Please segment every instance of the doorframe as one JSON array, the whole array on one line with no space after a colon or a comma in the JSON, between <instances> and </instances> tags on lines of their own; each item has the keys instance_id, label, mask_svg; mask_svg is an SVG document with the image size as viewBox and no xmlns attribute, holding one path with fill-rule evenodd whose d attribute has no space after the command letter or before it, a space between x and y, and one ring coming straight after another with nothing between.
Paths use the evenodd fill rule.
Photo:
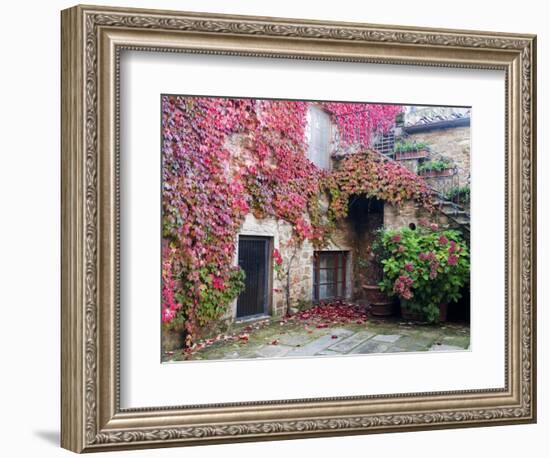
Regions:
<instances>
[{"instance_id":1,"label":"doorframe","mask_svg":"<svg viewBox=\"0 0 550 458\"><path fill-rule=\"evenodd\" d=\"M237 316L238 304L238 296L235 300L234 310L232 315L235 322L243 322L272 316L273 284L273 261L272 256L274 245L274 236L270 235L259 235L255 234L239 233L237 237L236 262L238 266L239 250L239 243L241 238L252 240L259 240L266 241L266 261L267 265L266 272L266 292L264 301L263 312L261 313L239 317Z\"/></svg>"}]
</instances>

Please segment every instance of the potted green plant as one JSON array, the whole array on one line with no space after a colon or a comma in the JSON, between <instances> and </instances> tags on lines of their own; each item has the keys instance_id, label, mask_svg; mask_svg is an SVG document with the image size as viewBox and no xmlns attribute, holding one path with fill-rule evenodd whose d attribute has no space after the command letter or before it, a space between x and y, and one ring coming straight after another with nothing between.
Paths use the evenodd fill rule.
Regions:
<instances>
[{"instance_id":1,"label":"potted green plant","mask_svg":"<svg viewBox=\"0 0 550 458\"><path fill-rule=\"evenodd\" d=\"M436 159L425 162L419 166L418 170L418 174L426 178L440 177L451 176L455 174L455 170L452 162L449 159L444 158L440 159Z\"/></svg>"},{"instance_id":2,"label":"potted green plant","mask_svg":"<svg viewBox=\"0 0 550 458\"><path fill-rule=\"evenodd\" d=\"M458 300L461 296L461 288L469 283L470 268L469 251L459 231L451 230L440 231L435 223L427 225L420 225L414 229L407 227L399 229L388 229L381 232L380 242L386 254L382 260L384 276L380 284L382 291L400 298L404 317L411 313L416 314L413 318L434 323L445 319L447 305Z\"/></svg>"},{"instance_id":3,"label":"potted green plant","mask_svg":"<svg viewBox=\"0 0 550 458\"><path fill-rule=\"evenodd\" d=\"M395 143L394 149L395 159L397 160L401 160L420 159L427 158L429 154L428 148L428 144L424 142L406 141L399 141Z\"/></svg>"},{"instance_id":4,"label":"potted green plant","mask_svg":"<svg viewBox=\"0 0 550 458\"><path fill-rule=\"evenodd\" d=\"M444 194L447 199L457 203L461 205L465 206L469 205L470 201L470 188L469 184L464 186L454 186L447 190Z\"/></svg>"}]
</instances>

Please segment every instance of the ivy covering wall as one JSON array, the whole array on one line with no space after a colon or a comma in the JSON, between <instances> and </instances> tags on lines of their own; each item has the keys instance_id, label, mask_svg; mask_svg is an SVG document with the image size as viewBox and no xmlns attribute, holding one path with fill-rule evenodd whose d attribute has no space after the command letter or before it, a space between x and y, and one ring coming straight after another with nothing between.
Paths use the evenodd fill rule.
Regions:
<instances>
[{"instance_id":1,"label":"ivy covering wall","mask_svg":"<svg viewBox=\"0 0 550 458\"><path fill-rule=\"evenodd\" d=\"M338 130L339 147L343 148L353 143L360 153L346 155L336 170L328 171L317 168L307 157L306 129L308 102L267 100L165 96L162 100L162 172L163 176L162 205L163 214L162 277L162 321L168 325L185 325L188 346L200 327L222 316L243 287L244 274L234 263L235 240L246 215L251 212L258 218L270 217L286 221L293 226L292 239L286 243L300 244L307 239L320 248L328 242L336 220L346 216L348 198L355 193L381 199L396 205L408 199L416 199L427 208L431 208L430 193L424 181L398 164L381 159L379 155L368 150L374 132L387 130L402 110L400 106L346 103L324 103L318 104L329 113ZM328 211L322 210L319 204L321 196L328 200Z\"/></svg>"}]
</instances>

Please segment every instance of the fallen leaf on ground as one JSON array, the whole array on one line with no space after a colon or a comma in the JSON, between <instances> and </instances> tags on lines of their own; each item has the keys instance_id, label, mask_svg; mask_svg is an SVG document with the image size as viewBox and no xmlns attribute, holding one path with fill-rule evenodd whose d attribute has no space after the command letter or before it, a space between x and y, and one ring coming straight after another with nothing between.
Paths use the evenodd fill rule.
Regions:
<instances>
[{"instance_id":1,"label":"fallen leaf on ground","mask_svg":"<svg viewBox=\"0 0 550 458\"><path fill-rule=\"evenodd\" d=\"M320 323L341 324L351 323L355 321L360 321L359 325L365 322L367 318L365 308L351 303L347 303L343 301L336 301L329 303L321 303L309 309L295 314L290 319L307 321Z\"/></svg>"}]
</instances>

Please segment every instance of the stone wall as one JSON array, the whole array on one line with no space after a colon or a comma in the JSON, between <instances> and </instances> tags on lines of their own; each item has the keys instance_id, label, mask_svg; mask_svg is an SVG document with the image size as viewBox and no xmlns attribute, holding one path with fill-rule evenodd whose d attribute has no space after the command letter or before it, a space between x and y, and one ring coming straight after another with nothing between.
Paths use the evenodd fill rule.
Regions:
<instances>
[{"instance_id":1,"label":"stone wall","mask_svg":"<svg viewBox=\"0 0 550 458\"><path fill-rule=\"evenodd\" d=\"M269 314L273 316L284 316L289 310L294 311L301 307L311 304L313 297L313 267L314 247L308 240L296 248L290 242L292 238L292 226L287 222L270 218L259 219L248 213L239 233L241 235L268 237L271 239L271 249L278 249L283 259L283 268L286 274L278 274L277 270L273 268L270 274ZM338 224L328 245L323 251L349 251L347 270L346 298L353 298L353 245L354 235L353 230L348 222L343 221ZM227 137L225 146L231 153L231 159L227 172L231 173L237 165L246 165L251 163L245 139L238 134ZM230 322L235 319L237 310L237 300L234 300L224 317L225 322ZM235 241L235 251L234 264L238 265L238 236ZM290 265L289 286L290 293L287 299L287 277L286 273ZM320 201L321 207L325 212L328 208L328 202ZM309 216L303 215L306 220Z\"/></svg>"},{"instance_id":2,"label":"stone wall","mask_svg":"<svg viewBox=\"0 0 550 458\"><path fill-rule=\"evenodd\" d=\"M292 229L291 225L286 222L272 218L258 219L253 214L248 214L246 217L239 233L240 236L258 236L271 238L271 249L280 249L281 245L281 240L286 240ZM283 305L283 290L281 281L277 277L272 268L268 275L269 281L268 287L273 291L268 296L268 309L271 315L280 316L284 314ZM236 317L237 309L237 300L234 300L224 318L232 320ZM234 264L238 266L238 236L235 241L235 249ZM282 252L283 257L287 252Z\"/></svg>"},{"instance_id":3,"label":"stone wall","mask_svg":"<svg viewBox=\"0 0 550 458\"><path fill-rule=\"evenodd\" d=\"M415 201L408 201L399 207L388 204L384 205L384 226L388 228L398 229L399 228L408 226L411 224L418 225L418 220L422 217L426 217L426 213Z\"/></svg>"},{"instance_id":4,"label":"stone wall","mask_svg":"<svg viewBox=\"0 0 550 458\"><path fill-rule=\"evenodd\" d=\"M309 241L305 241L297 248L287 245L292 231L289 225L289 230L279 239L284 240L278 247L283 258L283 267L290 265L289 294L288 304L291 313L299 309L311 305L313 297L314 270L314 247ZM352 230L347 222L343 221L338 224L328 245L321 251L349 251L346 269L347 273L346 298L351 298L353 294L352 284L353 272L353 234ZM285 278L281 281L277 280L283 292L277 293L277 298L273 312L277 316L284 315L287 311L286 283L287 279Z\"/></svg>"},{"instance_id":5,"label":"stone wall","mask_svg":"<svg viewBox=\"0 0 550 458\"><path fill-rule=\"evenodd\" d=\"M419 159L414 158L416 159L399 159L399 163L405 167L410 171L414 173L418 173L419 161Z\"/></svg>"},{"instance_id":6,"label":"stone wall","mask_svg":"<svg viewBox=\"0 0 550 458\"><path fill-rule=\"evenodd\" d=\"M419 142L427 142L432 153L431 158L436 159L439 157L444 157L452 159L457 166L458 176L456 182L452 184L458 186L463 186L470 183L470 126L463 127L454 127L443 129L437 129L409 134L408 140ZM431 186L438 187L437 181L442 180L442 186L448 186L447 179L428 179Z\"/></svg>"},{"instance_id":7,"label":"stone wall","mask_svg":"<svg viewBox=\"0 0 550 458\"><path fill-rule=\"evenodd\" d=\"M406 202L400 208L378 202L376 209L360 207L358 212L351 212L347 219L338 222L328 246L322 251L348 251L346 271L347 272L345 298L352 300L362 298L362 284L377 283L380 272L373 258L372 247L377 229L382 226L399 228L413 223L417 225L420 218L430 218L428 214L414 202ZM282 272L275 268L271 258L268 307L270 315L279 317L310 305L313 299L314 265L314 247L308 240L296 247L292 242L292 226L287 222L270 218L259 219L248 213L238 235L270 237L271 248L279 251L283 260ZM438 131L415 134L413 139L430 143L433 150L439 152L444 144L452 144L455 151L453 158L465 170L469 165L469 128L449 129L454 132ZM246 164L249 160L246 146L239 134L229 137L226 145L232 153L232 163L229 168L228 174L236 163ZM238 300L234 300L224 317L227 324L235 320ZM238 236L235 240L235 251L234 264L238 265ZM411 166L415 171L418 164L414 161L409 161ZM328 202L320 207L326 210ZM467 149L463 139L467 137Z\"/></svg>"},{"instance_id":8,"label":"stone wall","mask_svg":"<svg viewBox=\"0 0 550 458\"><path fill-rule=\"evenodd\" d=\"M417 228L421 219L438 224L442 228L455 228L458 226L443 213L436 210L431 214L417 203L413 201L407 201L401 207L393 206L388 204L384 206L384 227L396 229L414 224Z\"/></svg>"},{"instance_id":9,"label":"stone wall","mask_svg":"<svg viewBox=\"0 0 550 458\"><path fill-rule=\"evenodd\" d=\"M393 228L400 228L413 223L417 225L420 218L435 219L413 201L407 201L400 208L384 203L374 212L367 213L360 219L352 211L347 219L338 222L330 242L322 251L348 251L346 270L347 274L345 297L349 300L361 299L363 295L362 284L376 284L381 274L373 256L372 247L377 231L382 225ZM307 240L297 247L289 243L292 235L292 226L285 221L272 218L259 219L248 213L238 235L269 237L271 241L271 249L278 249L283 259L284 275L279 275L273 264L273 259L270 273L268 309L271 316L280 317L311 305L313 298L314 253L316 248ZM226 325L230 325L236 318L237 300L234 300L223 318ZM235 251L234 264L238 265L238 236L235 241ZM290 265L289 286L289 294L287 299L287 270Z\"/></svg>"},{"instance_id":10,"label":"stone wall","mask_svg":"<svg viewBox=\"0 0 550 458\"><path fill-rule=\"evenodd\" d=\"M270 274L269 314L273 316L283 316L288 312L287 307L292 312L300 308L311 304L313 296L313 266L314 246L307 240L297 247L290 243L292 232L292 226L285 221L272 218L259 219L248 213L239 234L243 236L259 236L271 238L272 249L278 249L282 257L284 273L280 276L273 267ZM342 221L336 227L332 239L323 251L350 251L346 268L347 273L346 298L352 298L353 294L353 230L348 221ZM224 318L231 321L236 317L237 305L237 300L234 300ZM238 237L235 242L235 265L238 265ZM287 301L287 280L290 294ZM288 280L286 273L290 269L290 274Z\"/></svg>"}]
</instances>

